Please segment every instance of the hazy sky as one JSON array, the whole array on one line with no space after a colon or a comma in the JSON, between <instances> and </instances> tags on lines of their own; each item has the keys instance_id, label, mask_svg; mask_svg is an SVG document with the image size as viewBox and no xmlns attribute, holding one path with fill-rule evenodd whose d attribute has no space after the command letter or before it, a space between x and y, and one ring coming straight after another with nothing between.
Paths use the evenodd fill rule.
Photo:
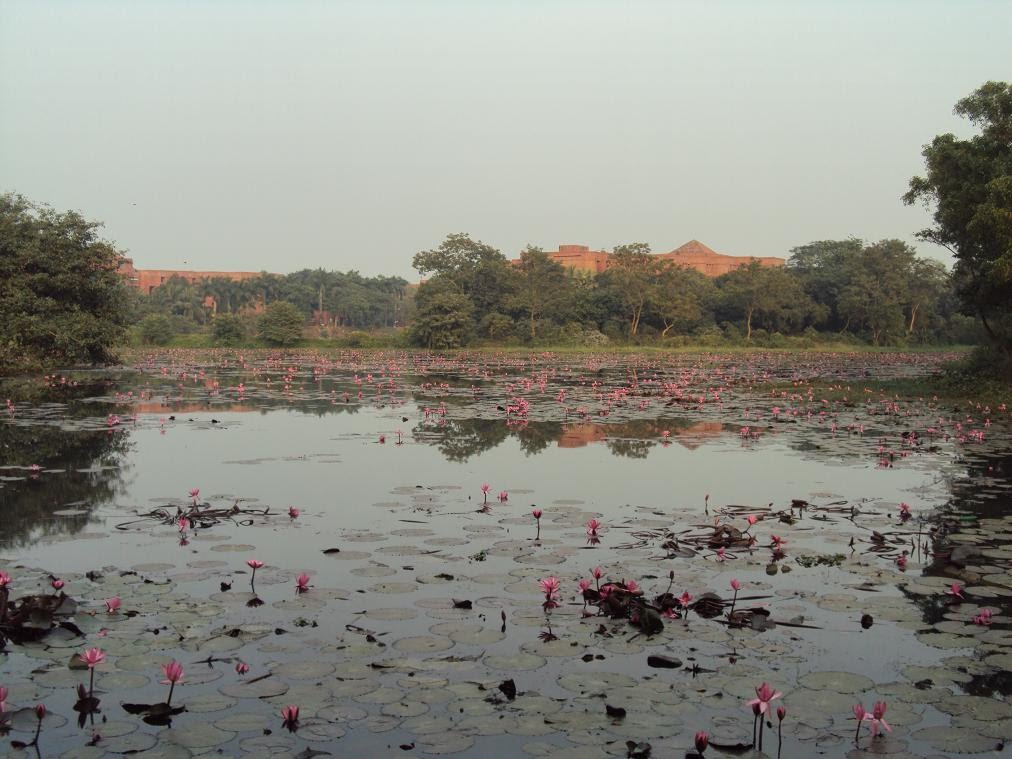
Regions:
<instances>
[{"instance_id":1,"label":"hazy sky","mask_svg":"<svg viewBox=\"0 0 1012 759\"><path fill-rule=\"evenodd\" d=\"M282 272L317 266L414 277L410 257L454 232L468 232L513 256L527 243L553 249L561 242L606 247L641 240L664 252L694 237L727 254L786 256L790 248L816 239L897 237L911 241L928 216L899 202L909 177L922 169L920 147L941 131L969 132L951 113L954 102L987 80L1012 78L1012 2L852 2L581 2L461 0L336 2L250 1L0 2L0 191L12 191L106 222L105 235L130 252L139 268L260 269ZM921 244L920 251L948 261L944 251Z\"/></svg>"}]
</instances>

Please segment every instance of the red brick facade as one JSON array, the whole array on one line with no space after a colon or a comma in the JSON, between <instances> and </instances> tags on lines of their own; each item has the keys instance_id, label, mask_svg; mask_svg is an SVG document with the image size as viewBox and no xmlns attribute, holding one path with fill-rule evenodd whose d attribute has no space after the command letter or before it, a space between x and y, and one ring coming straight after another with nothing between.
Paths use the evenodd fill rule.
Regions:
<instances>
[{"instance_id":1,"label":"red brick facade","mask_svg":"<svg viewBox=\"0 0 1012 759\"><path fill-rule=\"evenodd\" d=\"M680 266L693 269L711 277L716 277L747 264L753 260L758 260L762 266L777 267L785 265L785 259L773 257L732 256L718 253L695 239L667 253L656 254L657 258L669 260ZM548 251L549 257L568 268L595 274L605 271L608 267L609 255L606 251L592 250L586 245L560 245L558 251Z\"/></svg>"},{"instance_id":2,"label":"red brick facade","mask_svg":"<svg viewBox=\"0 0 1012 759\"><path fill-rule=\"evenodd\" d=\"M262 272L208 271L174 270L139 270L134 268L132 259L122 258L119 263L117 271L124 279L128 285L148 294L174 276L179 277L191 283L197 283L205 279L222 278L237 282L254 279L260 276Z\"/></svg>"}]
</instances>

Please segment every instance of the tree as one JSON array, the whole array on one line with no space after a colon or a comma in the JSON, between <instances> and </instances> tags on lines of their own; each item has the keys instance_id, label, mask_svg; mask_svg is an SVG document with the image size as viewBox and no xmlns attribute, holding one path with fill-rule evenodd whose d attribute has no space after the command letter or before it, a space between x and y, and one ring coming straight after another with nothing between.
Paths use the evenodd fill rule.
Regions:
<instances>
[{"instance_id":1,"label":"tree","mask_svg":"<svg viewBox=\"0 0 1012 759\"><path fill-rule=\"evenodd\" d=\"M744 320L747 340L751 340L754 319L763 321L768 329L776 329L781 326L798 328L813 312L814 305L802 289L799 280L789 271L781 267L764 267L754 258L750 263L721 276L719 282L725 304L738 316Z\"/></svg>"},{"instance_id":2,"label":"tree","mask_svg":"<svg viewBox=\"0 0 1012 759\"><path fill-rule=\"evenodd\" d=\"M567 279L565 267L551 259L540 247L528 246L521 254L519 263L516 267L517 279L517 290L510 301L511 307L522 313L528 321L530 338L534 340L537 336L537 322L553 311L555 306L564 300Z\"/></svg>"},{"instance_id":3,"label":"tree","mask_svg":"<svg viewBox=\"0 0 1012 759\"><path fill-rule=\"evenodd\" d=\"M138 323L138 333L141 339L145 344L156 345L165 345L172 340L174 332L170 320L165 316L161 314L149 314Z\"/></svg>"},{"instance_id":4,"label":"tree","mask_svg":"<svg viewBox=\"0 0 1012 759\"><path fill-rule=\"evenodd\" d=\"M294 305L285 301L276 301L268 305L258 324L258 336L269 344L279 346L290 346L296 344L301 337L304 317L301 311Z\"/></svg>"},{"instance_id":5,"label":"tree","mask_svg":"<svg viewBox=\"0 0 1012 759\"><path fill-rule=\"evenodd\" d=\"M472 305L472 320L476 324L488 313L506 311L504 306L515 289L515 273L507 260L500 251L482 242L472 240L467 233L449 234L438 248L417 253L413 259L413 266L422 276L431 275L469 299Z\"/></svg>"},{"instance_id":6,"label":"tree","mask_svg":"<svg viewBox=\"0 0 1012 759\"><path fill-rule=\"evenodd\" d=\"M411 328L411 337L414 344L431 349L457 348L466 345L472 330L474 305L466 296L456 291L455 286L439 277L421 285L416 295L417 310Z\"/></svg>"},{"instance_id":7,"label":"tree","mask_svg":"<svg viewBox=\"0 0 1012 759\"><path fill-rule=\"evenodd\" d=\"M936 136L922 151L926 167L926 176L912 178L903 199L908 205L920 201L933 210L933 226L918 233L918 237L948 248L956 258L954 280L965 311L979 317L992 342L1006 353L1012 353L1012 240L1012 84L989 81L955 105L954 112L981 129L980 134L968 139L959 139L950 133Z\"/></svg>"},{"instance_id":8,"label":"tree","mask_svg":"<svg viewBox=\"0 0 1012 759\"><path fill-rule=\"evenodd\" d=\"M214 318L212 322L212 335L216 344L229 346L240 344L246 337L245 326L241 317L237 314L219 313Z\"/></svg>"},{"instance_id":9,"label":"tree","mask_svg":"<svg viewBox=\"0 0 1012 759\"><path fill-rule=\"evenodd\" d=\"M0 196L0 320L4 331L0 339L0 362L9 365L36 363L102 362L110 359L110 349L123 335L127 319L128 299L125 286L116 271L121 255L111 244L98 236L99 223L90 221L73 211L59 213L47 206L33 203L18 195L6 194Z\"/></svg>"},{"instance_id":10,"label":"tree","mask_svg":"<svg viewBox=\"0 0 1012 759\"><path fill-rule=\"evenodd\" d=\"M650 246L645 243L634 243L615 247L609 261L609 265L604 277L615 292L629 326L628 330L630 337L636 337L644 313L648 307L656 302L658 295L657 287L661 270L659 261L650 252Z\"/></svg>"},{"instance_id":11,"label":"tree","mask_svg":"<svg viewBox=\"0 0 1012 759\"><path fill-rule=\"evenodd\" d=\"M712 299L713 284L706 276L694 270L682 268L667 261L661 271L658 283L656 311L663 328L661 335L666 338L671 329L678 327L683 333L702 322L707 300Z\"/></svg>"}]
</instances>

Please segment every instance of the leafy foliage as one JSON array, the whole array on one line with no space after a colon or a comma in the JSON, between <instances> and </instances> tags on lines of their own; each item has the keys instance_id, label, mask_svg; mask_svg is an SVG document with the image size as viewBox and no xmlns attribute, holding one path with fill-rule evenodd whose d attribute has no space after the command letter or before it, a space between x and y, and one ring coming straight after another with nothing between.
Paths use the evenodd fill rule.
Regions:
<instances>
[{"instance_id":1,"label":"leafy foliage","mask_svg":"<svg viewBox=\"0 0 1012 759\"><path fill-rule=\"evenodd\" d=\"M246 330L243 320L238 314L217 314L212 321L212 334L216 344L227 346L237 345L246 338Z\"/></svg>"},{"instance_id":2,"label":"leafy foliage","mask_svg":"<svg viewBox=\"0 0 1012 759\"><path fill-rule=\"evenodd\" d=\"M110 359L110 349L123 335L127 317L127 297L125 288L116 272L119 254L112 245L98 237L99 223L86 220L75 211L59 213L47 206L34 204L16 194L0 194L0 321L4 328L0 343L0 361L8 365L34 362L48 365L82 362L102 362Z\"/></svg>"},{"instance_id":3,"label":"leafy foliage","mask_svg":"<svg viewBox=\"0 0 1012 759\"><path fill-rule=\"evenodd\" d=\"M165 345L169 343L174 335L174 332L171 321L165 316L160 314L149 314L138 323L138 334L144 343L152 345Z\"/></svg>"},{"instance_id":4,"label":"leafy foliage","mask_svg":"<svg viewBox=\"0 0 1012 759\"><path fill-rule=\"evenodd\" d=\"M294 305L285 301L278 301L268 305L258 324L258 336L269 344L281 347L295 345L301 337L304 317L301 311Z\"/></svg>"},{"instance_id":5,"label":"leafy foliage","mask_svg":"<svg viewBox=\"0 0 1012 759\"><path fill-rule=\"evenodd\" d=\"M965 312L977 315L994 344L1006 352L1012 352L1012 241L1012 84L989 81L955 105L954 112L981 129L980 134L968 139L960 139L950 133L936 136L923 150L927 176L912 178L904 200L908 204L920 201L933 208L934 226L918 233L920 238L946 247L956 256L955 277L957 292Z\"/></svg>"}]
</instances>

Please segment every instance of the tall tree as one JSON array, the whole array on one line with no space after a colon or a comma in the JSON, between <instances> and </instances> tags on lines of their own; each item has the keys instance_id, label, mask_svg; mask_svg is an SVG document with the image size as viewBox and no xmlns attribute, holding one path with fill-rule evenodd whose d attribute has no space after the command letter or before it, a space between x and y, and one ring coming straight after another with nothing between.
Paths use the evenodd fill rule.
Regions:
<instances>
[{"instance_id":1,"label":"tall tree","mask_svg":"<svg viewBox=\"0 0 1012 759\"><path fill-rule=\"evenodd\" d=\"M658 286L661 269L660 261L650 254L650 246L645 243L633 243L615 247L609 259L608 268L604 275L607 281L614 290L622 306L624 316L627 322L630 338L637 335L644 313L656 302L658 295Z\"/></svg>"},{"instance_id":2,"label":"tall tree","mask_svg":"<svg viewBox=\"0 0 1012 759\"><path fill-rule=\"evenodd\" d=\"M523 314L528 322L529 334L532 340L537 337L537 321L552 313L557 305L564 299L567 277L565 268L553 260L540 247L528 246L522 253L516 269L517 277L517 289L510 301L510 306Z\"/></svg>"},{"instance_id":3,"label":"tall tree","mask_svg":"<svg viewBox=\"0 0 1012 759\"><path fill-rule=\"evenodd\" d=\"M954 111L980 129L980 134L962 140L950 133L936 136L923 150L927 175L912 178L903 199L908 205L920 201L933 209L934 226L917 233L920 238L947 247L956 258L954 279L966 312L978 315L993 343L1007 353L1012 353L1012 190L1012 84L989 81L955 105Z\"/></svg>"},{"instance_id":4,"label":"tall tree","mask_svg":"<svg viewBox=\"0 0 1012 759\"><path fill-rule=\"evenodd\" d=\"M123 334L128 312L128 300L123 283L116 271L120 256L113 246L98 236L99 223L90 221L73 211L59 213L47 206L32 203L19 195L5 194L0 196L0 321L4 327L0 339L0 362L12 365L32 361L48 364L108 360L110 348Z\"/></svg>"}]
</instances>

